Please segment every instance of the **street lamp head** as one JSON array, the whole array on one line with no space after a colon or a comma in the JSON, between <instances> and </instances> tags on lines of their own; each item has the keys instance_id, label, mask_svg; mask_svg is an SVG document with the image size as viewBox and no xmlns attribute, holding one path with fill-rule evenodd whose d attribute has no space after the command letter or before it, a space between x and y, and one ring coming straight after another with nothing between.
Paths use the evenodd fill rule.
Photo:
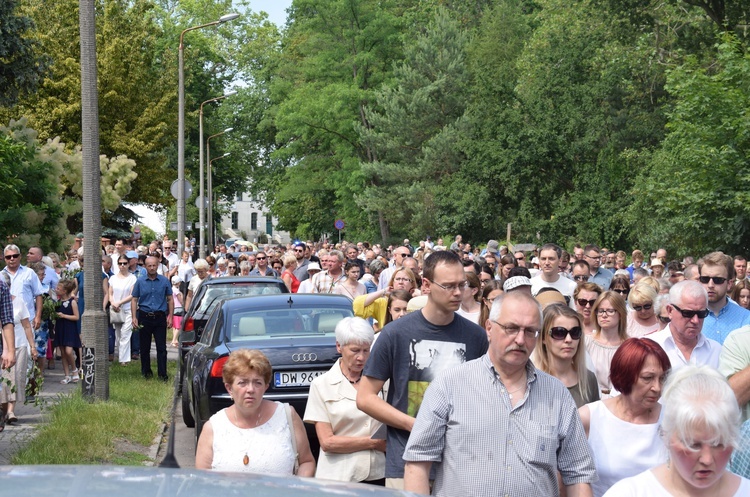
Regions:
<instances>
[{"instance_id":1,"label":"street lamp head","mask_svg":"<svg viewBox=\"0 0 750 497\"><path fill-rule=\"evenodd\" d=\"M231 90L227 92L225 92L223 96L226 97L232 96L238 93L237 92L236 90Z\"/></svg>"},{"instance_id":2,"label":"street lamp head","mask_svg":"<svg viewBox=\"0 0 750 497\"><path fill-rule=\"evenodd\" d=\"M226 157L230 155L230 152L227 152L223 154L222 157Z\"/></svg>"},{"instance_id":3,"label":"street lamp head","mask_svg":"<svg viewBox=\"0 0 750 497\"><path fill-rule=\"evenodd\" d=\"M221 23L222 23L230 21L236 19L241 14L235 13L231 13L223 16L217 21Z\"/></svg>"},{"instance_id":4,"label":"street lamp head","mask_svg":"<svg viewBox=\"0 0 750 497\"><path fill-rule=\"evenodd\" d=\"M229 127L231 128L227 128L222 132L224 133L228 133L232 131L233 131L233 127Z\"/></svg>"}]
</instances>

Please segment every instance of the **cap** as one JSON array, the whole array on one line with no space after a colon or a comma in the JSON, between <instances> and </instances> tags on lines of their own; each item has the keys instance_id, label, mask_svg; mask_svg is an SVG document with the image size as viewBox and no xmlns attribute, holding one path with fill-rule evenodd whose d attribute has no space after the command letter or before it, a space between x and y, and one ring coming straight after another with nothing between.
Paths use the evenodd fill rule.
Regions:
<instances>
[{"instance_id":1,"label":"cap","mask_svg":"<svg viewBox=\"0 0 750 497\"><path fill-rule=\"evenodd\" d=\"M487 252L496 253L499 251L499 245L498 241L494 240L489 240L487 244Z\"/></svg>"},{"instance_id":2,"label":"cap","mask_svg":"<svg viewBox=\"0 0 750 497\"><path fill-rule=\"evenodd\" d=\"M407 304L407 313L408 313L422 309L427 303L428 299L427 295L418 296L411 298Z\"/></svg>"},{"instance_id":3,"label":"cap","mask_svg":"<svg viewBox=\"0 0 750 497\"><path fill-rule=\"evenodd\" d=\"M503 287L503 291L507 292L522 286L531 286L531 282L530 279L524 276L515 276L510 278L509 278L504 282Z\"/></svg>"},{"instance_id":4,"label":"cap","mask_svg":"<svg viewBox=\"0 0 750 497\"><path fill-rule=\"evenodd\" d=\"M655 266L664 266L663 262L659 259L658 258L654 258L651 262L650 266L652 267Z\"/></svg>"},{"instance_id":5,"label":"cap","mask_svg":"<svg viewBox=\"0 0 750 497\"><path fill-rule=\"evenodd\" d=\"M321 269L320 265L318 263L314 262L310 262L307 267L307 271L317 270L320 271Z\"/></svg>"},{"instance_id":6,"label":"cap","mask_svg":"<svg viewBox=\"0 0 750 497\"><path fill-rule=\"evenodd\" d=\"M137 252L132 250L128 251L125 254L128 259L137 259L139 256Z\"/></svg>"},{"instance_id":7,"label":"cap","mask_svg":"<svg viewBox=\"0 0 750 497\"><path fill-rule=\"evenodd\" d=\"M539 258L537 257L533 257L531 261L532 265L533 264L539 265L540 263Z\"/></svg>"},{"instance_id":8,"label":"cap","mask_svg":"<svg viewBox=\"0 0 750 497\"><path fill-rule=\"evenodd\" d=\"M182 283L182 279L177 275L176 275L172 277L171 282L173 285Z\"/></svg>"}]
</instances>

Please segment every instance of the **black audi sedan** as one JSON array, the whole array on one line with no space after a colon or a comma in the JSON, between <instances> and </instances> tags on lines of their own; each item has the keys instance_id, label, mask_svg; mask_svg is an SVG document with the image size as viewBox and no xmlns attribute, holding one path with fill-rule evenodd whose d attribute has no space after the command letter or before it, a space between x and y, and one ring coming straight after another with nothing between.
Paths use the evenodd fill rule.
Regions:
<instances>
[{"instance_id":1,"label":"black audi sedan","mask_svg":"<svg viewBox=\"0 0 750 497\"><path fill-rule=\"evenodd\" d=\"M233 403L222 381L222 369L232 351L239 349L256 349L264 353L270 361L273 371L271 383L265 395L265 399L289 403L295 408L300 416L304 415L310 384L314 378L328 371L339 357L335 345L335 327L340 320L353 315L351 301L344 296L313 294L284 294L233 298L224 300L217 305L207 322L201 338L186 355L182 389L182 406L183 418L187 426L195 427L196 441L204 424L213 414ZM308 435L312 431L311 446L317 445L313 430L308 430Z\"/></svg>"}]
</instances>

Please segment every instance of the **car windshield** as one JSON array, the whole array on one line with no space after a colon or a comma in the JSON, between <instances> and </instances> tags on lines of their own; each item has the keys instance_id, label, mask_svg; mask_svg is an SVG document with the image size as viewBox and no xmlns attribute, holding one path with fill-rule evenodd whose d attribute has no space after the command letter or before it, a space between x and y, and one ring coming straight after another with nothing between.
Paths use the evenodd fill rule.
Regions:
<instances>
[{"instance_id":1,"label":"car windshield","mask_svg":"<svg viewBox=\"0 0 750 497\"><path fill-rule=\"evenodd\" d=\"M247 283L227 285L212 285L208 288L195 313L206 314L210 314L218 303L227 298L256 295L262 295L281 294L282 290L277 282L258 282L256 283Z\"/></svg>"},{"instance_id":2,"label":"car windshield","mask_svg":"<svg viewBox=\"0 0 750 497\"><path fill-rule=\"evenodd\" d=\"M352 316L351 310L345 309L296 308L294 309L283 309L236 311L229 315L227 321L229 340L233 342L250 341L261 337L265 338L299 336L335 336L335 326L342 318Z\"/></svg>"}]
</instances>

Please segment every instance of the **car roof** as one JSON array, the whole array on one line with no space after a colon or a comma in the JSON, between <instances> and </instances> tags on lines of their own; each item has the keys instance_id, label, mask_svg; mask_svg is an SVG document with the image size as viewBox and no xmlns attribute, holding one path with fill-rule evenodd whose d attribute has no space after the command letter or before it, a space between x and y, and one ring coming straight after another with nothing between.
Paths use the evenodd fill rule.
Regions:
<instances>
[{"instance_id":1,"label":"car roof","mask_svg":"<svg viewBox=\"0 0 750 497\"><path fill-rule=\"evenodd\" d=\"M283 280L279 278L267 276L224 276L220 277L212 277L205 280L201 283L201 286L237 284L242 283L267 283L272 282L276 284L284 284Z\"/></svg>"},{"instance_id":2,"label":"car roof","mask_svg":"<svg viewBox=\"0 0 750 497\"><path fill-rule=\"evenodd\" d=\"M246 310L249 306L261 308L275 308L284 307L288 308L301 307L345 308L352 310L352 301L343 295L321 294L277 294L275 295L265 295L243 296L230 298L223 301L220 307L229 312L240 309Z\"/></svg>"}]
</instances>

